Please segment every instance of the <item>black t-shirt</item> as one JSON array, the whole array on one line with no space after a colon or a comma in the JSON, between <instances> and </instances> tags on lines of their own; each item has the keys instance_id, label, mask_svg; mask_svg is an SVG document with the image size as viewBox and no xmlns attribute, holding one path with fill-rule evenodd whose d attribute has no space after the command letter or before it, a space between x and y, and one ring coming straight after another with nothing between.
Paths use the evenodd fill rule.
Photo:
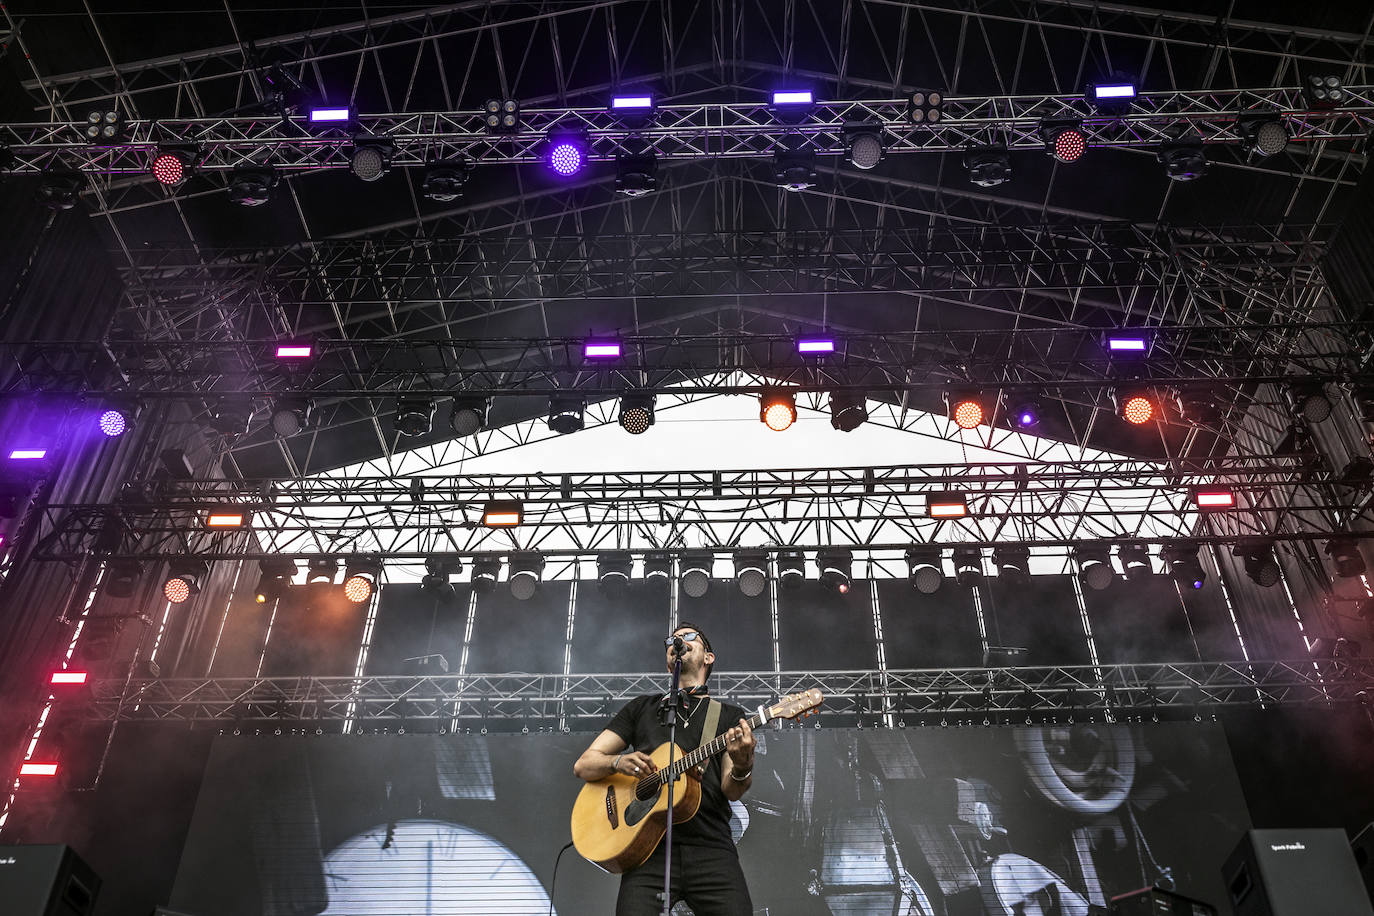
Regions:
<instances>
[{"instance_id":1,"label":"black t-shirt","mask_svg":"<svg viewBox=\"0 0 1374 916\"><path fill-rule=\"evenodd\" d=\"M673 844L718 846L735 849L729 826L730 806L721 788L723 752L710 759L702 779L702 800L697 813L690 821L673 825ZM663 694L636 697L625 705L605 727L619 736L633 749L649 754L669 740L669 729L658 721L659 704ZM686 709L690 712L684 724L680 721L675 743L685 753L700 747L710 697L688 697ZM719 736L747 715L744 709L724 701L715 734Z\"/></svg>"}]
</instances>

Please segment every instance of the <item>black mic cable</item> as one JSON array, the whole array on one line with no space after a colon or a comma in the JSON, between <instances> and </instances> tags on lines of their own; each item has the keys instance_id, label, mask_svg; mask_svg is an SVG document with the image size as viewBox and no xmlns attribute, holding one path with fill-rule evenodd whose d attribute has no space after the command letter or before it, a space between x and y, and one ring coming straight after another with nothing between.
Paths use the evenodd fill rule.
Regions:
<instances>
[{"instance_id":1,"label":"black mic cable","mask_svg":"<svg viewBox=\"0 0 1374 916\"><path fill-rule=\"evenodd\" d=\"M573 847L574 843L571 840L560 849L557 855L551 881L549 896L550 901L549 910L549 916L552 916L554 909L554 897L556 886L556 880L559 866L562 856L569 848Z\"/></svg>"}]
</instances>

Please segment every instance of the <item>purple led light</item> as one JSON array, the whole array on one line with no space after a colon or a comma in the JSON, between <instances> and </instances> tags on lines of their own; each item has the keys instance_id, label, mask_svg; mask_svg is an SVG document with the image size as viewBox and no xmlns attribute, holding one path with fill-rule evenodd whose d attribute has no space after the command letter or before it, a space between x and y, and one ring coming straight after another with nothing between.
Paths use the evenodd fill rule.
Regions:
<instances>
[{"instance_id":1,"label":"purple led light","mask_svg":"<svg viewBox=\"0 0 1374 916\"><path fill-rule=\"evenodd\" d=\"M802 354L826 354L835 352L835 341L832 339L812 338L806 338L797 341L797 351Z\"/></svg>"},{"instance_id":2,"label":"purple led light","mask_svg":"<svg viewBox=\"0 0 1374 916\"><path fill-rule=\"evenodd\" d=\"M613 110L640 110L651 109L653 106L653 100L651 96L626 96L624 97L613 97L611 106Z\"/></svg>"},{"instance_id":3,"label":"purple led light","mask_svg":"<svg viewBox=\"0 0 1374 916\"><path fill-rule=\"evenodd\" d=\"M277 358L309 358L312 354L312 349L311 345L291 344L277 345L276 352Z\"/></svg>"},{"instance_id":4,"label":"purple led light","mask_svg":"<svg viewBox=\"0 0 1374 916\"><path fill-rule=\"evenodd\" d=\"M564 177L570 177L580 172L585 163L585 154L579 145L570 141L559 141L552 146L549 156L549 164L556 173Z\"/></svg>"},{"instance_id":5,"label":"purple led light","mask_svg":"<svg viewBox=\"0 0 1374 916\"><path fill-rule=\"evenodd\" d=\"M351 113L349 108L318 108L311 109L309 117L311 123L330 123L345 122L351 119Z\"/></svg>"},{"instance_id":6,"label":"purple led light","mask_svg":"<svg viewBox=\"0 0 1374 916\"><path fill-rule=\"evenodd\" d=\"M11 460L40 460L46 457L46 449L16 449L11 451L9 456Z\"/></svg>"},{"instance_id":7,"label":"purple led light","mask_svg":"<svg viewBox=\"0 0 1374 916\"><path fill-rule=\"evenodd\" d=\"M1035 424L1036 420L1035 415L1029 412L1022 412L1019 419L1020 425L1025 426L1031 426Z\"/></svg>"},{"instance_id":8,"label":"purple led light","mask_svg":"<svg viewBox=\"0 0 1374 916\"><path fill-rule=\"evenodd\" d=\"M584 357L588 359L601 359L618 358L621 354L621 343L614 341L589 341L584 344Z\"/></svg>"},{"instance_id":9,"label":"purple led light","mask_svg":"<svg viewBox=\"0 0 1374 916\"><path fill-rule=\"evenodd\" d=\"M814 93L810 90L791 90L787 91L775 91L772 95L772 104L776 106L795 105L809 105L814 103Z\"/></svg>"},{"instance_id":10,"label":"purple led light","mask_svg":"<svg viewBox=\"0 0 1374 916\"><path fill-rule=\"evenodd\" d=\"M1147 341L1144 337L1109 336L1107 342L1108 349L1112 352L1129 353L1144 353L1147 348Z\"/></svg>"},{"instance_id":11,"label":"purple led light","mask_svg":"<svg viewBox=\"0 0 1374 916\"><path fill-rule=\"evenodd\" d=\"M1093 86L1094 97L1098 100L1127 100L1136 98L1136 87L1131 84L1100 84Z\"/></svg>"},{"instance_id":12,"label":"purple led light","mask_svg":"<svg viewBox=\"0 0 1374 916\"><path fill-rule=\"evenodd\" d=\"M117 409L112 408L103 411L99 418L99 426L101 431L105 436L113 438L120 436L127 430L127 420L123 412Z\"/></svg>"}]
</instances>

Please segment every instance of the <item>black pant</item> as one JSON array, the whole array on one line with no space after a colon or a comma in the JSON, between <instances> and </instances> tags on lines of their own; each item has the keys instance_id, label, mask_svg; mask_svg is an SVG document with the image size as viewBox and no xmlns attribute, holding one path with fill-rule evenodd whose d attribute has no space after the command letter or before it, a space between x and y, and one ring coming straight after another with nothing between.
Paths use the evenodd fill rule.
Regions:
<instances>
[{"instance_id":1,"label":"black pant","mask_svg":"<svg viewBox=\"0 0 1374 916\"><path fill-rule=\"evenodd\" d=\"M697 916L752 916L752 903L736 852L732 848L675 844L673 851L671 889L672 901L685 900ZM653 916L664 911L660 895L663 888L665 851L662 843L644 864L622 875L615 916Z\"/></svg>"}]
</instances>

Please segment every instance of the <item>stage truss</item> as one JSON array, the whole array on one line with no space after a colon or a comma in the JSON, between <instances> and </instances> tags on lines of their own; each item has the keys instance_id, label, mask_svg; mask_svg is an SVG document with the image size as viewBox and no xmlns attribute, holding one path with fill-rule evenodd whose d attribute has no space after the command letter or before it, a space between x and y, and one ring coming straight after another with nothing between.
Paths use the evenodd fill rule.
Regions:
<instances>
[{"instance_id":1,"label":"stage truss","mask_svg":"<svg viewBox=\"0 0 1374 916\"><path fill-rule=\"evenodd\" d=\"M1347 659L1322 661L1200 662L1090 666L876 670L861 671L716 673L713 691L746 708L775 701L781 695L817 688L825 695L823 714L855 716L873 723L913 716L1013 714L998 720L1017 725L1023 717L1094 712L1126 716L1183 710L1201 712L1231 708L1366 703L1374 681L1374 659ZM344 721L395 727L427 722L476 731L492 723L517 723L530 730L582 726L609 718L624 700L663 691L662 674L476 674L443 676L225 678L95 681L87 698L64 701L65 714L103 721L167 721L261 727Z\"/></svg>"}]
</instances>

